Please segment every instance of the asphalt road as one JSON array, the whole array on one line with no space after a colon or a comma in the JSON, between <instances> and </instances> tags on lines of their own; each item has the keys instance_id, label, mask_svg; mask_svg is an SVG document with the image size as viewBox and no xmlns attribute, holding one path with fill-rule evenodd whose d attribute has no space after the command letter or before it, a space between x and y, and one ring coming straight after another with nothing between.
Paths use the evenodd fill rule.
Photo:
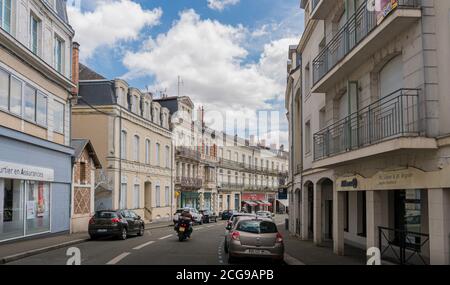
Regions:
<instances>
[{"instance_id":1,"label":"asphalt road","mask_svg":"<svg viewBox=\"0 0 450 285\"><path fill-rule=\"evenodd\" d=\"M75 246L81 251L81 265L103 265L107 264L114 265L190 265L219 265L227 263L227 257L223 250L223 243L225 231L225 224L222 220L217 223L213 223L195 226L191 239L183 242L179 242L173 227L149 230L141 237L130 237L124 241L113 239L103 239L85 242ZM65 265L69 257L67 254L68 247L66 247L26 258L8 264L11 265L41 265L45 264L54 265Z\"/></svg>"}]
</instances>

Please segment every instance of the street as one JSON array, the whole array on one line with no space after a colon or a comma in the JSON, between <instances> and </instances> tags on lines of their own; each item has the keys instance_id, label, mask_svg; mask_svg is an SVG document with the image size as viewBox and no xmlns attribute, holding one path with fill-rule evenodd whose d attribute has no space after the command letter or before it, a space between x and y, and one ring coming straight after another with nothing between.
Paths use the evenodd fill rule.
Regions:
<instances>
[{"instance_id":1,"label":"street","mask_svg":"<svg viewBox=\"0 0 450 285\"><path fill-rule=\"evenodd\" d=\"M81 265L199 265L223 265L228 264L226 255L223 250L225 227L225 221L218 221L218 223L214 223L195 226L193 234L191 239L180 243L172 227L155 229L146 231L144 236L140 237L133 236L124 241L108 238L85 242L77 245L81 252ZM26 258L8 264L11 265L65 265L69 258L66 254L69 247L62 248ZM241 262L250 263L260 263L266 261L254 260L244 260Z\"/></svg>"}]
</instances>

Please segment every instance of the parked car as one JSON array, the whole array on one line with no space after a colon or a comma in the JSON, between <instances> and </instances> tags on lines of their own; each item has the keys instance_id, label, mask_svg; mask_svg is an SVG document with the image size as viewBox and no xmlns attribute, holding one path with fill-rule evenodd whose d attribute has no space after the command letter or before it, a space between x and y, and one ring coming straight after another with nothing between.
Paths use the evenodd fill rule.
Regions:
<instances>
[{"instance_id":1,"label":"parked car","mask_svg":"<svg viewBox=\"0 0 450 285\"><path fill-rule=\"evenodd\" d=\"M217 215L209 210L205 209L206 210L200 210L200 214L202 214L203 221L204 223L217 222Z\"/></svg>"},{"instance_id":2,"label":"parked car","mask_svg":"<svg viewBox=\"0 0 450 285\"><path fill-rule=\"evenodd\" d=\"M144 236L145 224L142 218L138 215L132 211L128 210L105 210L103 211L97 211L94 216L90 219L88 229L89 234L91 239L95 239L101 236L114 236L124 240L131 234L135 234L139 236Z\"/></svg>"},{"instance_id":3,"label":"parked car","mask_svg":"<svg viewBox=\"0 0 450 285\"><path fill-rule=\"evenodd\" d=\"M225 250L228 254L229 263L233 263L236 258L248 257L253 258L267 258L281 263L284 259L284 244L282 235L278 231L276 224L272 220L263 218L245 219L239 219L239 220L232 229L228 232L227 244L225 244Z\"/></svg>"},{"instance_id":4,"label":"parked car","mask_svg":"<svg viewBox=\"0 0 450 285\"><path fill-rule=\"evenodd\" d=\"M256 215L260 217L272 219L275 215L272 213L268 211L260 211L256 212Z\"/></svg>"},{"instance_id":5,"label":"parked car","mask_svg":"<svg viewBox=\"0 0 450 285\"><path fill-rule=\"evenodd\" d=\"M242 217L250 217L254 218L258 217L254 214L248 213L234 213L227 222L226 227L227 230L230 230L234 225L237 221L237 218Z\"/></svg>"},{"instance_id":6,"label":"parked car","mask_svg":"<svg viewBox=\"0 0 450 285\"><path fill-rule=\"evenodd\" d=\"M196 209L192 208L178 208L174 214L173 219L174 225L176 224L179 218L179 215L185 210L189 211L192 216L194 220L194 223L200 224L204 224L203 223L202 213L201 215Z\"/></svg>"},{"instance_id":7,"label":"parked car","mask_svg":"<svg viewBox=\"0 0 450 285\"><path fill-rule=\"evenodd\" d=\"M234 210L226 210L222 212L221 217L222 220L229 220L232 215L238 212Z\"/></svg>"}]
</instances>

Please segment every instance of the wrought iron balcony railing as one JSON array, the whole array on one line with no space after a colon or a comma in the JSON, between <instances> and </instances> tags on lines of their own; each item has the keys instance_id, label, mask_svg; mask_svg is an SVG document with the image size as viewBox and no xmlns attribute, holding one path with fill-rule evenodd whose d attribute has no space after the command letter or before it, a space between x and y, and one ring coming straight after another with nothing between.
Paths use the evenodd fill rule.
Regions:
<instances>
[{"instance_id":1,"label":"wrought iron balcony railing","mask_svg":"<svg viewBox=\"0 0 450 285\"><path fill-rule=\"evenodd\" d=\"M178 177L180 176L176 177L176 184L182 185L181 186L181 187L197 189L200 189L202 186L202 179L198 178L184 177Z\"/></svg>"},{"instance_id":2,"label":"wrought iron balcony railing","mask_svg":"<svg viewBox=\"0 0 450 285\"><path fill-rule=\"evenodd\" d=\"M391 138L403 136L420 136L419 121L419 106L418 101L419 89L401 89L390 94L362 109L320 131L314 135L314 159L317 160L321 159L368 146Z\"/></svg>"},{"instance_id":3,"label":"wrought iron balcony railing","mask_svg":"<svg viewBox=\"0 0 450 285\"><path fill-rule=\"evenodd\" d=\"M315 84L320 80L349 53L364 39L378 26L378 15L383 12L373 11L376 9L367 9L367 2L370 0L366 0L361 5L334 37L330 40L313 61L313 79ZM392 5L393 9L404 8L418 8L420 5L420 0L395 0ZM318 1L313 0L313 4Z\"/></svg>"},{"instance_id":4,"label":"wrought iron balcony railing","mask_svg":"<svg viewBox=\"0 0 450 285\"><path fill-rule=\"evenodd\" d=\"M178 146L177 148L176 146L176 152L177 156L193 159L198 161L199 160L201 159L201 153L198 151L194 149L187 147L182 146Z\"/></svg>"}]
</instances>

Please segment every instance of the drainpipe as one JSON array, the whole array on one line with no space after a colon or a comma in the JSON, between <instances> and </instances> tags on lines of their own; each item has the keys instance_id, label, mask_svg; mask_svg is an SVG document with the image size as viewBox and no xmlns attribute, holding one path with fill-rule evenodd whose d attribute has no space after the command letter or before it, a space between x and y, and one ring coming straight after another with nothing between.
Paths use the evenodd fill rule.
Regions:
<instances>
[{"instance_id":1,"label":"drainpipe","mask_svg":"<svg viewBox=\"0 0 450 285\"><path fill-rule=\"evenodd\" d=\"M173 207L174 189L174 174L173 176L174 170L174 163L175 165L174 156L174 146L173 139L171 139L171 198L171 207L170 211L171 221L173 221Z\"/></svg>"}]
</instances>

